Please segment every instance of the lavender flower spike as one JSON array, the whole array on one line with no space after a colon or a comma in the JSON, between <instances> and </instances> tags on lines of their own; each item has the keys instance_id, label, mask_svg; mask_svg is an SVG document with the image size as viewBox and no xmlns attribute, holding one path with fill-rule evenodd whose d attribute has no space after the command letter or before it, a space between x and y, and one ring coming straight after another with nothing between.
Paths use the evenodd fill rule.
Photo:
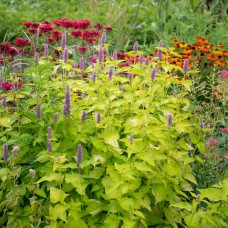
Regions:
<instances>
[{"instance_id":1,"label":"lavender flower spike","mask_svg":"<svg viewBox=\"0 0 228 228\"><path fill-rule=\"evenodd\" d=\"M82 148L81 144L78 144L77 151L77 162L80 168L80 164L82 161Z\"/></svg>"},{"instance_id":2,"label":"lavender flower spike","mask_svg":"<svg viewBox=\"0 0 228 228\"><path fill-rule=\"evenodd\" d=\"M83 72L84 68L84 60L82 56L80 59L80 63L79 67Z\"/></svg>"},{"instance_id":3,"label":"lavender flower spike","mask_svg":"<svg viewBox=\"0 0 228 228\"><path fill-rule=\"evenodd\" d=\"M142 54L141 53L139 62L142 66L143 62L144 55Z\"/></svg>"},{"instance_id":4,"label":"lavender flower spike","mask_svg":"<svg viewBox=\"0 0 228 228\"><path fill-rule=\"evenodd\" d=\"M67 42L67 39L66 34L63 34L61 39L61 43L62 51L65 47Z\"/></svg>"},{"instance_id":5,"label":"lavender flower spike","mask_svg":"<svg viewBox=\"0 0 228 228\"><path fill-rule=\"evenodd\" d=\"M67 63L68 59L68 49L69 48L65 47L63 53L63 59L64 63Z\"/></svg>"},{"instance_id":6,"label":"lavender flower spike","mask_svg":"<svg viewBox=\"0 0 228 228\"><path fill-rule=\"evenodd\" d=\"M169 129L171 127L173 123L173 118L171 113L168 117L168 123Z\"/></svg>"},{"instance_id":7,"label":"lavender flower spike","mask_svg":"<svg viewBox=\"0 0 228 228\"><path fill-rule=\"evenodd\" d=\"M5 144L3 146L3 154L4 162L7 163L8 161L8 146L9 145Z\"/></svg>"},{"instance_id":8,"label":"lavender flower spike","mask_svg":"<svg viewBox=\"0 0 228 228\"><path fill-rule=\"evenodd\" d=\"M96 72L93 72L92 77L93 82L97 81L96 80L96 75L97 77Z\"/></svg>"},{"instance_id":9,"label":"lavender flower spike","mask_svg":"<svg viewBox=\"0 0 228 228\"><path fill-rule=\"evenodd\" d=\"M102 33L101 42L101 46L102 48L105 44L106 40L106 32L104 32Z\"/></svg>"},{"instance_id":10,"label":"lavender flower spike","mask_svg":"<svg viewBox=\"0 0 228 228\"><path fill-rule=\"evenodd\" d=\"M40 104L37 104L36 107L36 116L39 120L41 117L41 109Z\"/></svg>"},{"instance_id":11,"label":"lavender flower spike","mask_svg":"<svg viewBox=\"0 0 228 228\"><path fill-rule=\"evenodd\" d=\"M157 69L155 68L153 68L150 75L152 81L154 81L155 77L156 77L156 73Z\"/></svg>"},{"instance_id":12,"label":"lavender flower spike","mask_svg":"<svg viewBox=\"0 0 228 228\"><path fill-rule=\"evenodd\" d=\"M86 111L83 111L81 119L83 123L85 121L87 113L86 115Z\"/></svg>"},{"instance_id":13,"label":"lavender flower spike","mask_svg":"<svg viewBox=\"0 0 228 228\"><path fill-rule=\"evenodd\" d=\"M183 64L183 68L184 74L186 74L188 70L188 66L189 60L187 59L185 59Z\"/></svg>"},{"instance_id":14,"label":"lavender flower spike","mask_svg":"<svg viewBox=\"0 0 228 228\"><path fill-rule=\"evenodd\" d=\"M133 134L130 134L130 144L132 144L134 140L134 138Z\"/></svg>"},{"instance_id":15,"label":"lavender flower spike","mask_svg":"<svg viewBox=\"0 0 228 228\"><path fill-rule=\"evenodd\" d=\"M56 123L58 119L58 114L56 113L54 113L54 122Z\"/></svg>"},{"instance_id":16,"label":"lavender flower spike","mask_svg":"<svg viewBox=\"0 0 228 228\"><path fill-rule=\"evenodd\" d=\"M47 58L49 54L48 52L49 52L48 44L45 43L44 46L44 57Z\"/></svg>"},{"instance_id":17,"label":"lavender flower spike","mask_svg":"<svg viewBox=\"0 0 228 228\"><path fill-rule=\"evenodd\" d=\"M202 121L200 124L201 129L202 128L204 128L204 123Z\"/></svg>"},{"instance_id":18,"label":"lavender flower spike","mask_svg":"<svg viewBox=\"0 0 228 228\"><path fill-rule=\"evenodd\" d=\"M47 138L50 139L52 138L52 128L49 126L48 125L47 132L48 130Z\"/></svg>"},{"instance_id":19,"label":"lavender flower spike","mask_svg":"<svg viewBox=\"0 0 228 228\"><path fill-rule=\"evenodd\" d=\"M3 99L3 103L2 104L3 108L6 108L7 106L6 96L4 96Z\"/></svg>"},{"instance_id":20,"label":"lavender flower spike","mask_svg":"<svg viewBox=\"0 0 228 228\"><path fill-rule=\"evenodd\" d=\"M116 49L113 53L113 60L116 61L118 56L117 57L117 52Z\"/></svg>"},{"instance_id":21,"label":"lavender flower spike","mask_svg":"<svg viewBox=\"0 0 228 228\"><path fill-rule=\"evenodd\" d=\"M113 67L110 67L108 73L109 78L108 76L109 80L112 80L113 72Z\"/></svg>"},{"instance_id":22,"label":"lavender flower spike","mask_svg":"<svg viewBox=\"0 0 228 228\"><path fill-rule=\"evenodd\" d=\"M47 140L47 148L49 153L52 153L52 144L50 140Z\"/></svg>"},{"instance_id":23,"label":"lavender flower spike","mask_svg":"<svg viewBox=\"0 0 228 228\"><path fill-rule=\"evenodd\" d=\"M37 66L39 63L39 54L40 53L36 52L34 58L34 62Z\"/></svg>"},{"instance_id":24,"label":"lavender flower spike","mask_svg":"<svg viewBox=\"0 0 228 228\"><path fill-rule=\"evenodd\" d=\"M70 88L68 84L66 87L65 97L64 110L64 116L68 116L66 115L70 114Z\"/></svg>"},{"instance_id":25,"label":"lavender flower spike","mask_svg":"<svg viewBox=\"0 0 228 228\"><path fill-rule=\"evenodd\" d=\"M149 57L147 56L145 60L145 65L147 65L148 67L149 63Z\"/></svg>"},{"instance_id":26,"label":"lavender flower spike","mask_svg":"<svg viewBox=\"0 0 228 228\"><path fill-rule=\"evenodd\" d=\"M101 120L101 116L99 111L97 114L97 123L99 124Z\"/></svg>"},{"instance_id":27,"label":"lavender flower spike","mask_svg":"<svg viewBox=\"0 0 228 228\"><path fill-rule=\"evenodd\" d=\"M133 47L134 54L135 53L138 51L138 46L139 48L138 43L136 40Z\"/></svg>"},{"instance_id":28,"label":"lavender flower spike","mask_svg":"<svg viewBox=\"0 0 228 228\"><path fill-rule=\"evenodd\" d=\"M161 39L159 42L159 47L162 47L163 45L163 41Z\"/></svg>"},{"instance_id":29,"label":"lavender flower spike","mask_svg":"<svg viewBox=\"0 0 228 228\"><path fill-rule=\"evenodd\" d=\"M100 50L99 48L98 55L98 59L99 63L103 62L104 58L104 53L102 47Z\"/></svg>"}]
</instances>

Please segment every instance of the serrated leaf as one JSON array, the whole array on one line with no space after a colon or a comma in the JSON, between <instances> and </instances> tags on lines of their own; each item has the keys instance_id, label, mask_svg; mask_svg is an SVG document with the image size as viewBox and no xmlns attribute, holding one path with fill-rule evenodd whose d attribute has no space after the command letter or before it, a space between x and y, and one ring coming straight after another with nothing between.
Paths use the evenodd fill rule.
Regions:
<instances>
[{"instance_id":1,"label":"serrated leaf","mask_svg":"<svg viewBox=\"0 0 228 228\"><path fill-rule=\"evenodd\" d=\"M70 206L58 204L54 206L56 207L52 208L50 205L49 209L50 217L55 220L59 219L58 218L66 222L67 221L66 216L66 211L69 207Z\"/></svg>"},{"instance_id":2,"label":"serrated leaf","mask_svg":"<svg viewBox=\"0 0 228 228\"><path fill-rule=\"evenodd\" d=\"M192 81L190 80L180 80L180 83L189 91L191 91Z\"/></svg>"},{"instance_id":3,"label":"serrated leaf","mask_svg":"<svg viewBox=\"0 0 228 228\"><path fill-rule=\"evenodd\" d=\"M119 148L118 140L119 138L119 134L117 133L106 133L108 134L103 134L104 139L105 143L110 145L116 148Z\"/></svg>"},{"instance_id":4,"label":"serrated leaf","mask_svg":"<svg viewBox=\"0 0 228 228\"><path fill-rule=\"evenodd\" d=\"M37 195L38 195L44 198L47 198L47 196L44 190L39 188L37 189L36 189L34 193Z\"/></svg>"},{"instance_id":5,"label":"serrated leaf","mask_svg":"<svg viewBox=\"0 0 228 228\"><path fill-rule=\"evenodd\" d=\"M167 190L163 184L153 184L152 189L153 194L155 197L155 204L156 204L163 201L167 198Z\"/></svg>"},{"instance_id":6,"label":"serrated leaf","mask_svg":"<svg viewBox=\"0 0 228 228\"><path fill-rule=\"evenodd\" d=\"M130 198L126 197L118 199L118 202L121 208L127 211L133 210L134 208L134 200Z\"/></svg>"},{"instance_id":7,"label":"serrated leaf","mask_svg":"<svg viewBox=\"0 0 228 228\"><path fill-rule=\"evenodd\" d=\"M56 203L59 202L63 204L65 203L65 200L64 202L65 198L69 195L67 194L62 190L54 187L50 187L50 200L52 203Z\"/></svg>"},{"instance_id":8,"label":"serrated leaf","mask_svg":"<svg viewBox=\"0 0 228 228\"><path fill-rule=\"evenodd\" d=\"M48 181L49 182L54 181L61 182L62 178L62 175L59 173L51 173L43 177L35 183L40 183L44 181Z\"/></svg>"},{"instance_id":9,"label":"serrated leaf","mask_svg":"<svg viewBox=\"0 0 228 228\"><path fill-rule=\"evenodd\" d=\"M0 126L4 127L8 127L6 128L11 127L12 124L11 119L12 118L6 117L1 117L0 120Z\"/></svg>"},{"instance_id":10,"label":"serrated leaf","mask_svg":"<svg viewBox=\"0 0 228 228\"><path fill-rule=\"evenodd\" d=\"M179 202L171 205L172 207L176 207L181 209L185 209L189 211L193 210L192 209L192 205L186 202Z\"/></svg>"},{"instance_id":11,"label":"serrated leaf","mask_svg":"<svg viewBox=\"0 0 228 228\"><path fill-rule=\"evenodd\" d=\"M80 218L76 218L70 217L67 222L65 228L76 228L74 227L83 228L88 228L87 224Z\"/></svg>"},{"instance_id":12,"label":"serrated leaf","mask_svg":"<svg viewBox=\"0 0 228 228\"><path fill-rule=\"evenodd\" d=\"M86 211L87 213L92 215L93 216L94 216L99 213L103 210L103 205L100 201L92 199L91 199L87 202L87 206Z\"/></svg>"}]
</instances>

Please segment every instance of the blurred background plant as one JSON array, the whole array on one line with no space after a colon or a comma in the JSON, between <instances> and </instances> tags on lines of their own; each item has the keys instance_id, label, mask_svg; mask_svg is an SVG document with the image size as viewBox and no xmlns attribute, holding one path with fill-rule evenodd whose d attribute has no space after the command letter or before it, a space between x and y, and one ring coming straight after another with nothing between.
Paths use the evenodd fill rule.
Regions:
<instances>
[{"instance_id":1,"label":"blurred background plant","mask_svg":"<svg viewBox=\"0 0 228 228\"><path fill-rule=\"evenodd\" d=\"M121 0L89 0L85 1L75 0L59 0L61 1L51 0L47 1L43 0L28 0L24 1L18 0L0 0L0 40L2 40L7 32L9 38L10 37L21 31L21 22L26 21L39 21L59 19L65 17L74 19L81 18L89 18L95 22L112 25L115 32L112 37L112 41L117 49L128 50L137 39L141 45L141 50L149 52L158 40L162 39L168 44L172 42L173 36L190 43L194 41L199 34L206 37L213 43L223 42L226 48L228 45L228 34L223 32L228 29L227 16L228 2L224 0L163 0L133 0L129 1Z\"/></svg>"}]
</instances>

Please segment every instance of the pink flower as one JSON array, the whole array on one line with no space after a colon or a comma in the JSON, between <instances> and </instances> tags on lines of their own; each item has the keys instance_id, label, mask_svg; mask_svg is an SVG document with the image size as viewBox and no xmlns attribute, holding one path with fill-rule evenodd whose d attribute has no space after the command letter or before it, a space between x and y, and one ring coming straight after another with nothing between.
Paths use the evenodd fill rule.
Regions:
<instances>
[{"instance_id":1,"label":"pink flower","mask_svg":"<svg viewBox=\"0 0 228 228\"><path fill-rule=\"evenodd\" d=\"M214 147L218 145L218 143L217 139L213 138L210 139L209 138L206 144L208 147L212 147L210 146Z\"/></svg>"},{"instance_id":2,"label":"pink flower","mask_svg":"<svg viewBox=\"0 0 228 228\"><path fill-rule=\"evenodd\" d=\"M222 70L221 73L221 77L223 78L227 78L228 76L228 71L226 70Z\"/></svg>"},{"instance_id":3,"label":"pink flower","mask_svg":"<svg viewBox=\"0 0 228 228\"><path fill-rule=\"evenodd\" d=\"M2 89L3 88L6 90L11 90L14 86L14 84L9 82L2 82L1 87L2 85Z\"/></svg>"},{"instance_id":4,"label":"pink flower","mask_svg":"<svg viewBox=\"0 0 228 228\"><path fill-rule=\"evenodd\" d=\"M81 52L83 53L87 51L88 48L84 46L79 46L77 49Z\"/></svg>"},{"instance_id":5,"label":"pink flower","mask_svg":"<svg viewBox=\"0 0 228 228\"><path fill-rule=\"evenodd\" d=\"M228 134L228 127L224 128L220 128L220 131L224 133Z\"/></svg>"}]
</instances>

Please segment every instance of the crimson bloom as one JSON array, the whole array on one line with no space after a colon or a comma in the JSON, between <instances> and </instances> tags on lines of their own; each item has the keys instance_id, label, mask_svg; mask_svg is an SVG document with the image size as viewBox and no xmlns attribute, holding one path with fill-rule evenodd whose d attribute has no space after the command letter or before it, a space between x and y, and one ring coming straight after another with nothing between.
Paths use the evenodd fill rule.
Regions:
<instances>
[{"instance_id":1,"label":"crimson bloom","mask_svg":"<svg viewBox=\"0 0 228 228\"><path fill-rule=\"evenodd\" d=\"M77 49L81 52L83 53L87 51L88 48L85 46L79 46Z\"/></svg>"},{"instance_id":2,"label":"crimson bloom","mask_svg":"<svg viewBox=\"0 0 228 228\"><path fill-rule=\"evenodd\" d=\"M214 147L218 145L218 143L217 139L213 138L210 139L209 138L206 144L208 147Z\"/></svg>"},{"instance_id":3,"label":"crimson bloom","mask_svg":"<svg viewBox=\"0 0 228 228\"><path fill-rule=\"evenodd\" d=\"M14 86L14 84L9 82L2 82L1 84L2 88L4 88L6 90L11 90Z\"/></svg>"},{"instance_id":4,"label":"crimson bloom","mask_svg":"<svg viewBox=\"0 0 228 228\"><path fill-rule=\"evenodd\" d=\"M72 30L71 33L72 36L77 37L82 37L83 34L81 30Z\"/></svg>"},{"instance_id":5,"label":"crimson bloom","mask_svg":"<svg viewBox=\"0 0 228 228\"><path fill-rule=\"evenodd\" d=\"M220 130L223 134L224 133L228 134L228 127L224 127L226 128L220 128Z\"/></svg>"},{"instance_id":6,"label":"crimson bloom","mask_svg":"<svg viewBox=\"0 0 228 228\"><path fill-rule=\"evenodd\" d=\"M30 41L26 38L22 38L16 37L17 38L13 41L15 42L17 46L22 47L28 46L29 42Z\"/></svg>"}]
</instances>

